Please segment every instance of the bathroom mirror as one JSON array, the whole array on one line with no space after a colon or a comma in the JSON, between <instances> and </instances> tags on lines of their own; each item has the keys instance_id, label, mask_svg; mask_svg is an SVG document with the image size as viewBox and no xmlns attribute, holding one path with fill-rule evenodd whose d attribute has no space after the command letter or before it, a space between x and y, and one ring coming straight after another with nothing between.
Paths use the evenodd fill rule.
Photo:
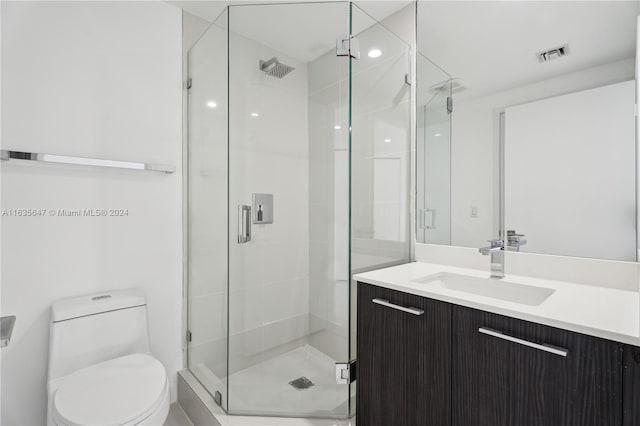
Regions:
<instances>
[{"instance_id":1,"label":"bathroom mirror","mask_svg":"<svg viewBox=\"0 0 640 426\"><path fill-rule=\"evenodd\" d=\"M441 2L418 1L417 38L417 191L416 226L417 242L468 247L483 247L488 239L499 238L509 241L507 249L525 252L630 261L637 259L636 204L636 55L640 1Z\"/></svg>"}]
</instances>

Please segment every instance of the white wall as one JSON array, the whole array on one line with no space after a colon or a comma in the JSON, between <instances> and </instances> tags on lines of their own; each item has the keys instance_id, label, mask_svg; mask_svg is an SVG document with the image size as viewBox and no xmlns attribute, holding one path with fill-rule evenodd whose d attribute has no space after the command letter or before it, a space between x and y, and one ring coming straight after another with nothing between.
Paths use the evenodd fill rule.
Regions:
<instances>
[{"instance_id":1,"label":"white wall","mask_svg":"<svg viewBox=\"0 0 640 426\"><path fill-rule=\"evenodd\" d=\"M526 235L527 243L520 250L526 252L629 261L636 261L635 113L635 80L624 82L507 108L505 114L505 227Z\"/></svg>"},{"instance_id":2,"label":"white wall","mask_svg":"<svg viewBox=\"0 0 640 426\"><path fill-rule=\"evenodd\" d=\"M61 298L120 288L139 287L147 293L152 352L162 361L173 383L181 366L181 123L181 10L159 2L121 3L74 2L2 3L2 105L2 148L176 165L177 171L172 174L12 162L2 164L2 208L44 208L48 209L111 208L128 209L128 217L97 218L85 217L2 217L2 315L18 316L11 345L2 349L2 424L37 425L46 422L46 372L51 302Z\"/></svg>"}]
</instances>

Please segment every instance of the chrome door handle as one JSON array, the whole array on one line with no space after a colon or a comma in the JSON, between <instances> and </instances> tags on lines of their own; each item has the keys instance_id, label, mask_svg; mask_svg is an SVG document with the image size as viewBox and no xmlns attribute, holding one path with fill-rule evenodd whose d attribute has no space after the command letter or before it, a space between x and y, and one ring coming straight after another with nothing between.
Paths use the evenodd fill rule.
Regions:
<instances>
[{"instance_id":1,"label":"chrome door handle","mask_svg":"<svg viewBox=\"0 0 640 426\"><path fill-rule=\"evenodd\" d=\"M499 331L495 330L486 327L482 327L477 330L481 333L484 334L529 347L547 352L564 357L568 356L568 351L567 349L547 344L540 344L532 342L522 339L507 335Z\"/></svg>"},{"instance_id":2,"label":"chrome door handle","mask_svg":"<svg viewBox=\"0 0 640 426\"><path fill-rule=\"evenodd\" d=\"M376 298L371 300L373 303L405 312L415 315L419 316L424 314L424 310L418 309L419 308L409 307L409 308L394 304L385 299Z\"/></svg>"},{"instance_id":3,"label":"chrome door handle","mask_svg":"<svg viewBox=\"0 0 640 426\"><path fill-rule=\"evenodd\" d=\"M251 206L245 205L238 205L238 243L241 244L251 241Z\"/></svg>"}]
</instances>

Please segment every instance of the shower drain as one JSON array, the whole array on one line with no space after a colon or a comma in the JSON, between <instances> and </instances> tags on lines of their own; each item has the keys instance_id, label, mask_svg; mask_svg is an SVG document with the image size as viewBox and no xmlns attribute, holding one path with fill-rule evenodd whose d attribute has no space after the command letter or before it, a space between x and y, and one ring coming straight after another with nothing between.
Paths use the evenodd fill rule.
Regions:
<instances>
[{"instance_id":1,"label":"shower drain","mask_svg":"<svg viewBox=\"0 0 640 426\"><path fill-rule=\"evenodd\" d=\"M297 390L304 390L314 386L314 383L307 378L303 376L288 383Z\"/></svg>"}]
</instances>

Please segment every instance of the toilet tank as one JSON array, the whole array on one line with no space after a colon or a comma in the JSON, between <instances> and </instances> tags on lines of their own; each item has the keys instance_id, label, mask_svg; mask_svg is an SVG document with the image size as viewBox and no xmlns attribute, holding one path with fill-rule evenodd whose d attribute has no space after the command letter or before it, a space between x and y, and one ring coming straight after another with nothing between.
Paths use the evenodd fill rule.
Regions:
<instances>
[{"instance_id":1,"label":"toilet tank","mask_svg":"<svg viewBox=\"0 0 640 426\"><path fill-rule=\"evenodd\" d=\"M48 375L48 381L65 376L81 368L122 356L134 353L149 353L149 345L146 300L142 291L133 289L107 292L57 301L52 305L51 318Z\"/></svg>"}]
</instances>

